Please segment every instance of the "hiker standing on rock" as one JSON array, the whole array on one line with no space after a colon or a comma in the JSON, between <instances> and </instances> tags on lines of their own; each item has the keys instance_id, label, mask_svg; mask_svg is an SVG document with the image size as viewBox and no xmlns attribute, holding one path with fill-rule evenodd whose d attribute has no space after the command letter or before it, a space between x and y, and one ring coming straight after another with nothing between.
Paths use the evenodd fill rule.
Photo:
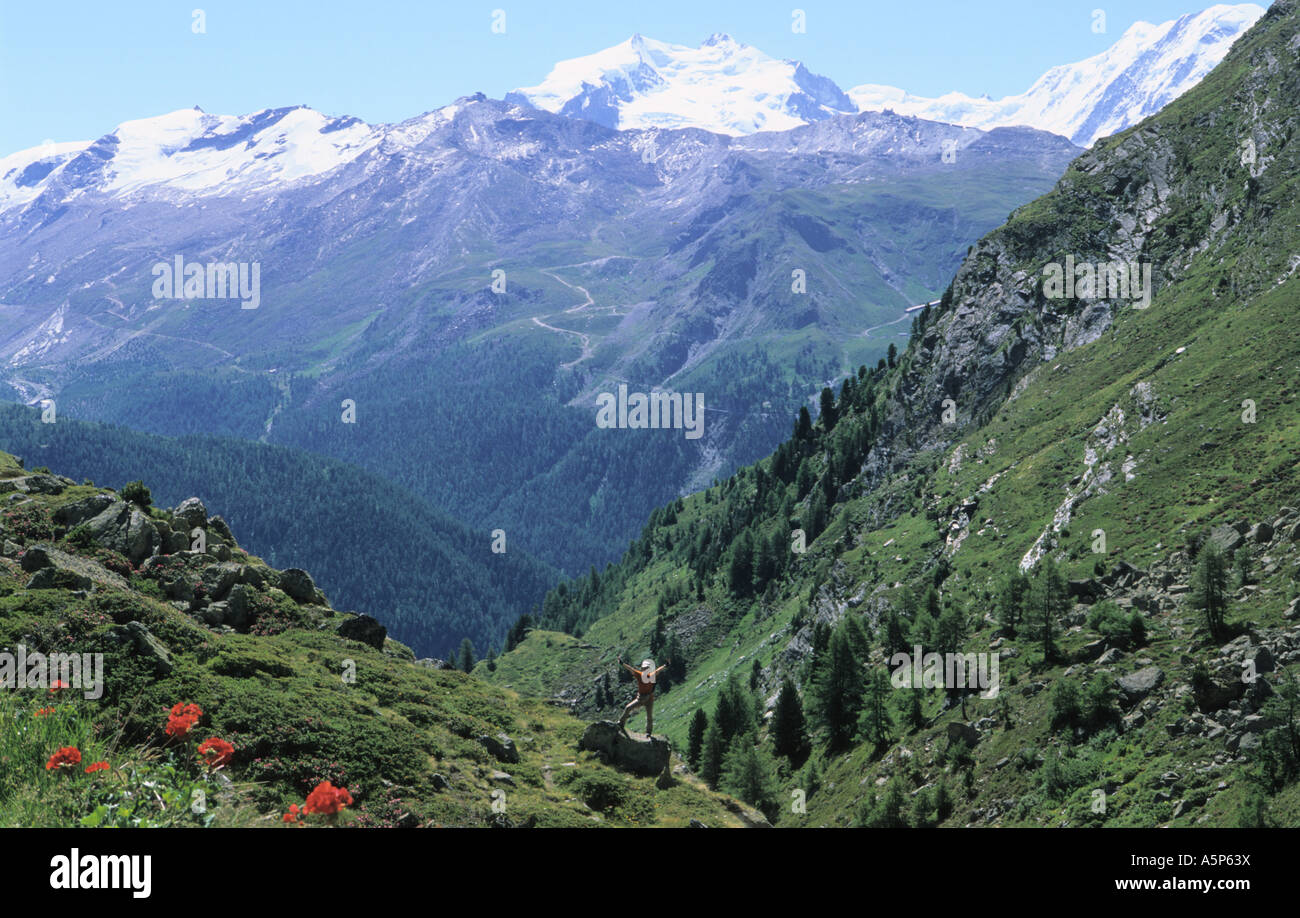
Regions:
<instances>
[{"instance_id":1,"label":"hiker standing on rock","mask_svg":"<svg viewBox=\"0 0 1300 918\"><path fill-rule=\"evenodd\" d=\"M637 687L637 697L625 706L618 725L626 732L626 721L637 708L644 707L646 714L646 736L652 735L653 730L653 710L655 682L658 674L668 667L669 663L656 668L652 659L642 660L641 669L637 669L623 662L621 654L618 659L619 664L634 676Z\"/></svg>"}]
</instances>

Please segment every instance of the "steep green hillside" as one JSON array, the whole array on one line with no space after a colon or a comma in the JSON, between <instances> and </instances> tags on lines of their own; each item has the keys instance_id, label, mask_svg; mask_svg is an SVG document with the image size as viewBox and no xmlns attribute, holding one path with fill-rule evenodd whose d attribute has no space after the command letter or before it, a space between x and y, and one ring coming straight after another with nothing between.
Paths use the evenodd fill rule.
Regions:
<instances>
[{"instance_id":1,"label":"steep green hillside","mask_svg":"<svg viewBox=\"0 0 1300 918\"><path fill-rule=\"evenodd\" d=\"M328 595L341 606L371 613L421 656L448 657L467 636L481 653L500 647L508 624L538 602L557 575L508 538L505 553L493 553L491 530L475 531L438 512L396 485L354 466L291 449L217 437L191 436L172 439L58 416L53 424L40 423L40 411L0 404L0 445L25 458L28 465L58 468L70 475L120 487L147 469L159 502L170 505L194 494L222 509L229 524L253 551L280 567L301 566L315 571Z\"/></svg>"},{"instance_id":2,"label":"steep green hillside","mask_svg":"<svg viewBox=\"0 0 1300 918\"><path fill-rule=\"evenodd\" d=\"M5 678L13 681L15 664L35 679L34 654L104 654L99 694L89 680L56 690L44 684L0 692L0 826L280 826L324 781L347 791L351 801L338 815L307 814L304 823L367 826L684 826L695 818L712 827L760 824L762 817L691 778L641 778L615 769L577 748L584 724L540 701L529 700L461 672L436 668L390 638L374 619L334 611L302 570L277 571L239 547L220 520L189 501L172 511L144 508L137 488L116 493L22 467L12 456L0 454L0 640ZM165 551L175 534L194 526L206 530L206 551Z\"/></svg>"},{"instance_id":3,"label":"steep green hillside","mask_svg":"<svg viewBox=\"0 0 1300 918\"><path fill-rule=\"evenodd\" d=\"M705 738L700 771L756 800L783 801L780 824L1300 825L1300 709L1295 686L1300 670L1300 492L1299 337L1294 332L1300 259L1300 160L1294 140L1300 96L1300 13L1292 0L1274 6L1200 86L1154 117L1076 159L1053 192L1021 209L971 250L938 308L919 318L899 360L860 370L771 456L715 487L657 510L618 567L560 586L546 597L539 626L571 631L596 648L540 689L583 688L579 709L604 709L612 658L681 649L687 678L664 694L655 722L683 743L697 710L724 726ZM924 652L997 654L1002 676L996 699L954 689L894 687L890 657L920 644ZM1145 310L1120 296L1053 300L1043 282L1045 265L1076 261L1151 264L1156 294ZM809 722L810 758L790 744L790 705L778 711L777 694L786 679L796 686ZM745 782L725 773L736 758L757 759L774 777ZM537 633L498 664L498 674L523 668L509 657L537 653ZM1217 609L1216 588L1229 596L1225 623L1211 622L1201 600ZM789 803L796 788L808 798L806 815ZM795 529L806 534L807 552L792 551Z\"/></svg>"}]
</instances>

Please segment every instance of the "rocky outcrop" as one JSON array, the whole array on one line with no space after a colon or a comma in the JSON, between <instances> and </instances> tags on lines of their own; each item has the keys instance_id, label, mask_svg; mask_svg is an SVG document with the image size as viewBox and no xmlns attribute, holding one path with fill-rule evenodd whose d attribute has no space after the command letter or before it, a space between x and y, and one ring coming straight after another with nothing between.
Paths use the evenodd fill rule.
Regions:
<instances>
[{"instance_id":1,"label":"rocky outcrop","mask_svg":"<svg viewBox=\"0 0 1300 918\"><path fill-rule=\"evenodd\" d=\"M600 721L588 725L579 743L579 749L598 753L604 762L621 769L645 776L657 776L668 768L670 761L670 748L667 740L658 736L632 736L625 732L615 721Z\"/></svg>"},{"instance_id":2,"label":"rocky outcrop","mask_svg":"<svg viewBox=\"0 0 1300 918\"><path fill-rule=\"evenodd\" d=\"M206 527L208 520L206 508L196 496L187 499L172 510L173 520L178 528L187 533L196 528Z\"/></svg>"},{"instance_id":3,"label":"rocky outcrop","mask_svg":"<svg viewBox=\"0 0 1300 918\"><path fill-rule=\"evenodd\" d=\"M1148 666L1127 675L1120 677L1116 680L1121 704L1126 707L1131 707L1145 698L1164 681L1164 672L1157 666Z\"/></svg>"},{"instance_id":4,"label":"rocky outcrop","mask_svg":"<svg viewBox=\"0 0 1300 918\"><path fill-rule=\"evenodd\" d=\"M54 512L53 517L55 523L70 529L95 517L114 504L115 500L113 494L101 493L61 506Z\"/></svg>"},{"instance_id":5,"label":"rocky outcrop","mask_svg":"<svg viewBox=\"0 0 1300 918\"><path fill-rule=\"evenodd\" d=\"M387 633L386 627L369 615L359 614L345 615L344 620L338 629L338 634L343 637L361 642L377 649L383 649Z\"/></svg>"},{"instance_id":6,"label":"rocky outcrop","mask_svg":"<svg viewBox=\"0 0 1300 918\"><path fill-rule=\"evenodd\" d=\"M278 587L297 603L304 604L311 604L324 605L324 597L317 589L312 578L306 571L294 567L280 572Z\"/></svg>"},{"instance_id":7,"label":"rocky outcrop","mask_svg":"<svg viewBox=\"0 0 1300 918\"><path fill-rule=\"evenodd\" d=\"M972 747L977 744L981 736L980 731L970 724L959 722L950 722L947 727L948 739L950 743L957 742L962 742Z\"/></svg>"},{"instance_id":8,"label":"rocky outcrop","mask_svg":"<svg viewBox=\"0 0 1300 918\"><path fill-rule=\"evenodd\" d=\"M58 587L79 590L90 590L101 587L123 590L129 589L125 578L88 559L75 556L47 545L35 545L27 548L18 558L23 571L33 575L26 585L26 589L46 589Z\"/></svg>"},{"instance_id":9,"label":"rocky outcrop","mask_svg":"<svg viewBox=\"0 0 1300 918\"><path fill-rule=\"evenodd\" d=\"M147 626L138 621L130 621L124 625L116 626L109 631L109 641L130 644L138 655L150 662L160 675L170 674L173 667L168 650L150 631Z\"/></svg>"},{"instance_id":10,"label":"rocky outcrop","mask_svg":"<svg viewBox=\"0 0 1300 918\"><path fill-rule=\"evenodd\" d=\"M138 564L156 553L161 540L158 531L150 517L135 506L124 501L118 500L84 523L92 536L100 545L125 556L134 564Z\"/></svg>"},{"instance_id":11,"label":"rocky outcrop","mask_svg":"<svg viewBox=\"0 0 1300 918\"><path fill-rule=\"evenodd\" d=\"M503 731L494 736L484 735L477 737L477 741L495 758L499 761L512 764L518 763L520 759L519 753L514 740Z\"/></svg>"}]
</instances>

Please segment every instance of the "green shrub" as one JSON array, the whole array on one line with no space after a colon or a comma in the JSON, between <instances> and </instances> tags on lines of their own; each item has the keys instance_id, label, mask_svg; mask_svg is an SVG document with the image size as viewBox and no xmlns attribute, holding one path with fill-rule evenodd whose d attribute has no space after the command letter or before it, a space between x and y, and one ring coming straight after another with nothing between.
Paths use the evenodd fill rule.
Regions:
<instances>
[{"instance_id":1,"label":"green shrub","mask_svg":"<svg viewBox=\"0 0 1300 918\"><path fill-rule=\"evenodd\" d=\"M1088 627L1097 632L1113 646L1124 647L1145 642L1145 624L1140 614L1135 612L1128 616L1112 601L1107 600L1097 603L1091 610L1088 620Z\"/></svg>"},{"instance_id":2,"label":"green shrub","mask_svg":"<svg viewBox=\"0 0 1300 918\"><path fill-rule=\"evenodd\" d=\"M1083 722L1083 711L1077 684L1067 679L1061 679L1053 687L1049 705L1051 728L1055 730L1066 728L1073 730Z\"/></svg>"},{"instance_id":3,"label":"green shrub","mask_svg":"<svg viewBox=\"0 0 1300 918\"><path fill-rule=\"evenodd\" d=\"M129 483L123 487L120 493L121 499L129 503L133 503L144 509L148 509L152 502L150 490L143 482L138 480Z\"/></svg>"}]
</instances>

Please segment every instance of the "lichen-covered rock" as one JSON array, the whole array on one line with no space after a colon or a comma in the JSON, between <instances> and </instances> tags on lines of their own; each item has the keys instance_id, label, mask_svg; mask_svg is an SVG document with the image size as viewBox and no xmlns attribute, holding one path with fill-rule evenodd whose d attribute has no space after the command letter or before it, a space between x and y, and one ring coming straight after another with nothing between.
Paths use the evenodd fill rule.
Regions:
<instances>
[{"instance_id":1,"label":"lichen-covered rock","mask_svg":"<svg viewBox=\"0 0 1300 918\"><path fill-rule=\"evenodd\" d=\"M599 753L607 764L645 776L656 776L668 767L670 760L670 748L667 740L660 736L634 737L625 732L616 722L600 721L588 725L579 743L579 749Z\"/></svg>"}]
</instances>

